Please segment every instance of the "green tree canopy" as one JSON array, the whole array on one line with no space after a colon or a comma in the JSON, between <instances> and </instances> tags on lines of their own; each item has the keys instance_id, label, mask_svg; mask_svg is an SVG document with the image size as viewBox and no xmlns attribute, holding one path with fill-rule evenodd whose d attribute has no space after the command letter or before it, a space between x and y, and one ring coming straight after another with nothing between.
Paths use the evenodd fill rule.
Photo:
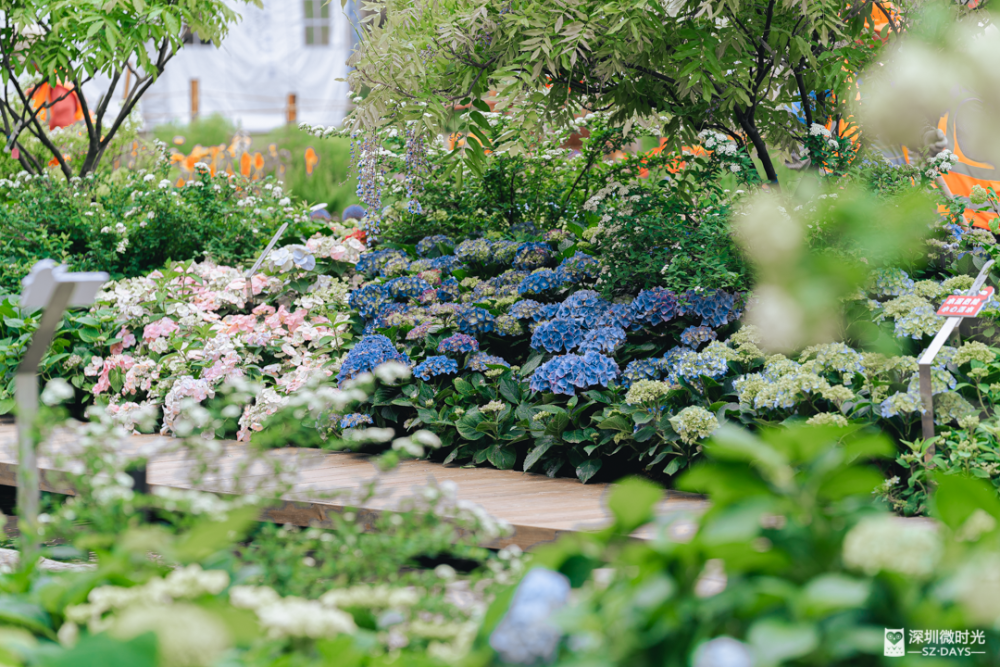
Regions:
<instances>
[{"instance_id":1,"label":"green tree canopy","mask_svg":"<svg viewBox=\"0 0 1000 667\"><path fill-rule=\"evenodd\" d=\"M580 110L609 110L624 128L636 123L658 123L657 117L668 116L662 133L678 145L705 129L719 130L756 150L769 180L775 181L774 152L799 147L811 124L837 118L853 93L853 75L873 59L883 42L870 26L871 13L888 11L872 0L813 0L804 3L781 0L635 0L629 3L600 0L387 0L369 5L361 47L352 59L351 87L370 91L353 116L356 124L369 127L393 119L420 119L431 127L443 128L454 105L492 95L501 109L517 113L524 131L540 132L546 123L568 122ZM797 103L805 125L789 109ZM474 111L471 122L482 124Z\"/></svg>"},{"instance_id":2,"label":"green tree canopy","mask_svg":"<svg viewBox=\"0 0 1000 667\"><path fill-rule=\"evenodd\" d=\"M59 81L72 83L77 90L99 73L110 77L109 91L95 104L79 96L88 138L88 150L78 176L94 171L115 133L182 44L184 36L191 32L218 44L238 15L221 0L0 0L0 74L4 84L0 106L0 116L7 139L6 150L19 149L21 166L31 173L39 173L49 159L28 152L18 139L25 132L35 136L58 163L67 179L74 175L38 114L59 99L33 109L30 99L33 88L44 80L53 86ZM109 103L126 78L131 80L119 112L112 117L108 115ZM261 0L242 0L259 6Z\"/></svg>"}]
</instances>

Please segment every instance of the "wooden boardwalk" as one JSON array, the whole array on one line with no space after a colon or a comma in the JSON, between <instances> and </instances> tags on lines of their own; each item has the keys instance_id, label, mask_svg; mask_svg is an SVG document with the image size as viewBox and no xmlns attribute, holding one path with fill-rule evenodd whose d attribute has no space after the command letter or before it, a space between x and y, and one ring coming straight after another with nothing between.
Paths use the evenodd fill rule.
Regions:
<instances>
[{"instance_id":1,"label":"wooden boardwalk","mask_svg":"<svg viewBox=\"0 0 1000 667\"><path fill-rule=\"evenodd\" d=\"M486 546L497 547L515 544L525 549L553 540L562 533L599 529L609 524L610 516L605 503L610 484L581 484L574 480L514 471L447 466L426 461L407 461L387 473L379 470L368 455L291 448L269 451L268 461L250 460L245 446L233 441L221 441L215 468L196 483L192 483L194 460L173 446L177 441L165 437L144 435L128 437L119 447L126 457L141 453L148 455L147 479L151 488L166 487L231 493L236 483L264 494L278 484L274 466L279 465L284 471L280 505L265 512L262 519L298 525L329 525L328 516L349 507L358 507L361 521L369 521L375 513L394 510L404 498L413 496L417 487L449 481L456 485L458 499L477 504L494 517L504 520L514 528L514 534ZM62 472L73 466L67 461L75 446L75 436L69 431L60 431L41 449L39 463L42 490L60 493L73 493ZM16 485L17 453L15 426L0 423L0 485ZM661 518L703 512L708 503L696 496L670 491L657 511ZM635 536L648 537L654 528L646 527ZM374 482L376 493L369 496L364 492Z\"/></svg>"}]
</instances>

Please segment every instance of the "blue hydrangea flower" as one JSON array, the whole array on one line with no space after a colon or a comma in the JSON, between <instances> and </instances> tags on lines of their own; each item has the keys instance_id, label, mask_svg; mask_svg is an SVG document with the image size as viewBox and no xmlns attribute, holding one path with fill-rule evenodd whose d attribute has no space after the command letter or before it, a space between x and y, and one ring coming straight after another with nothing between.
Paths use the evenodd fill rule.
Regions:
<instances>
[{"instance_id":1,"label":"blue hydrangea flower","mask_svg":"<svg viewBox=\"0 0 1000 667\"><path fill-rule=\"evenodd\" d=\"M584 389L594 386L606 386L619 375L619 369L613 360L596 352L590 351L582 355L568 354L555 357L537 368L531 377L529 385L532 391L538 391L574 395L578 389Z\"/></svg>"},{"instance_id":2,"label":"blue hydrangea flower","mask_svg":"<svg viewBox=\"0 0 1000 667\"><path fill-rule=\"evenodd\" d=\"M551 269L543 269L533 273L522 281L518 289L518 294L540 294L559 289L563 283L563 279L562 275Z\"/></svg>"},{"instance_id":3,"label":"blue hydrangea flower","mask_svg":"<svg viewBox=\"0 0 1000 667\"><path fill-rule=\"evenodd\" d=\"M597 260L591 256L581 252L577 252L572 256L565 259L560 263L558 269L565 277L568 282L577 283L587 280L591 280L596 279L599 273L599 264Z\"/></svg>"},{"instance_id":4,"label":"blue hydrangea flower","mask_svg":"<svg viewBox=\"0 0 1000 667\"><path fill-rule=\"evenodd\" d=\"M442 281L441 285L436 290L438 300L445 302L458 301L460 298L460 286L458 282L453 276Z\"/></svg>"},{"instance_id":5,"label":"blue hydrangea flower","mask_svg":"<svg viewBox=\"0 0 1000 667\"><path fill-rule=\"evenodd\" d=\"M373 420L369 415L361 413L352 413L342 417L339 423L340 429L356 428L363 425L369 425L373 424Z\"/></svg>"},{"instance_id":6,"label":"blue hydrangea flower","mask_svg":"<svg viewBox=\"0 0 1000 667\"><path fill-rule=\"evenodd\" d=\"M429 257L439 252L438 246L444 246L450 248L454 248L455 244L453 240L449 237L444 235L434 235L423 238L416 246L416 252L422 257Z\"/></svg>"},{"instance_id":7,"label":"blue hydrangea flower","mask_svg":"<svg viewBox=\"0 0 1000 667\"><path fill-rule=\"evenodd\" d=\"M511 305L508 313L518 319L533 319L535 314L542 308L542 304L536 301L528 299L524 299Z\"/></svg>"},{"instance_id":8,"label":"blue hydrangea flower","mask_svg":"<svg viewBox=\"0 0 1000 667\"><path fill-rule=\"evenodd\" d=\"M429 268L430 268L442 271L442 273L447 274L451 273L452 271L461 267L461 260L454 255L444 255L446 256L437 257L430 260Z\"/></svg>"},{"instance_id":9,"label":"blue hydrangea flower","mask_svg":"<svg viewBox=\"0 0 1000 667\"><path fill-rule=\"evenodd\" d=\"M695 349L703 343L713 340L716 340L717 336L716 332L707 326L700 326L696 327L692 326L687 328L681 333L680 342L686 346Z\"/></svg>"},{"instance_id":10,"label":"blue hydrangea flower","mask_svg":"<svg viewBox=\"0 0 1000 667\"><path fill-rule=\"evenodd\" d=\"M384 288L393 299L402 299L417 298L425 291L431 289L431 285L418 276L405 276L403 277L395 278L385 283Z\"/></svg>"},{"instance_id":11,"label":"blue hydrangea flower","mask_svg":"<svg viewBox=\"0 0 1000 667\"><path fill-rule=\"evenodd\" d=\"M533 315L534 321L539 322L545 321L556 317L558 312L559 304L555 303L545 304Z\"/></svg>"},{"instance_id":12,"label":"blue hydrangea flower","mask_svg":"<svg viewBox=\"0 0 1000 667\"><path fill-rule=\"evenodd\" d=\"M462 353L475 352L479 350L479 342L474 338L464 334L453 334L440 342L437 348L438 352L447 353Z\"/></svg>"},{"instance_id":13,"label":"blue hydrangea flower","mask_svg":"<svg viewBox=\"0 0 1000 667\"><path fill-rule=\"evenodd\" d=\"M876 296L899 296L912 290L914 286L914 282L905 271L897 268L879 268L872 271L870 278L870 286L869 291Z\"/></svg>"},{"instance_id":14,"label":"blue hydrangea flower","mask_svg":"<svg viewBox=\"0 0 1000 667\"><path fill-rule=\"evenodd\" d=\"M643 324L655 326L668 322L678 315L679 310L677 296L672 291L658 287L641 291L630 306L632 315L634 320L633 327L639 324Z\"/></svg>"},{"instance_id":15,"label":"blue hydrangea flower","mask_svg":"<svg viewBox=\"0 0 1000 667\"><path fill-rule=\"evenodd\" d=\"M454 374L458 372L458 366L456 360L441 355L429 357L413 369L413 375L425 381L440 375Z\"/></svg>"},{"instance_id":16,"label":"blue hydrangea flower","mask_svg":"<svg viewBox=\"0 0 1000 667\"><path fill-rule=\"evenodd\" d=\"M648 358L644 359L637 359L629 363L621 375L621 382L624 387L629 388L635 382L642 380L662 380L666 373L667 369L667 365L662 358Z\"/></svg>"},{"instance_id":17,"label":"blue hydrangea flower","mask_svg":"<svg viewBox=\"0 0 1000 667\"><path fill-rule=\"evenodd\" d=\"M549 352L568 352L581 344L584 338L582 329L577 321L570 319L554 319L537 326L532 334L531 343L532 349L543 349Z\"/></svg>"},{"instance_id":18,"label":"blue hydrangea flower","mask_svg":"<svg viewBox=\"0 0 1000 667\"><path fill-rule=\"evenodd\" d=\"M690 290L683 295L687 305L683 307L683 314L695 314L702 318L702 324L711 327L718 327L727 323L733 313L736 302L736 296L720 290L711 290L697 291Z\"/></svg>"},{"instance_id":19,"label":"blue hydrangea flower","mask_svg":"<svg viewBox=\"0 0 1000 667\"><path fill-rule=\"evenodd\" d=\"M605 309L596 323L596 327L617 327L623 329L628 329L633 325L634 321L631 304L613 304Z\"/></svg>"},{"instance_id":20,"label":"blue hydrangea flower","mask_svg":"<svg viewBox=\"0 0 1000 667\"><path fill-rule=\"evenodd\" d=\"M668 382L677 383L681 379L691 382L699 380L701 376L717 379L724 377L729 371L728 362L733 356L732 350L721 343L712 343L700 353L683 347L673 348L663 360L669 369Z\"/></svg>"},{"instance_id":21,"label":"blue hydrangea flower","mask_svg":"<svg viewBox=\"0 0 1000 667\"><path fill-rule=\"evenodd\" d=\"M468 334L486 333L494 330L495 325L495 320L492 314L485 309L468 305L461 305L455 312L456 320L461 331Z\"/></svg>"},{"instance_id":22,"label":"blue hydrangea flower","mask_svg":"<svg viewBox=\"0 0 1000 667\"><path fill-rule=\"evenodd\" d=\"M517 251L521 244L513 241L501 240L494 243L491 248L495 263L503 265L509 265L513 263Z\"/></svg>"},{"instance_id":23,"label":"blue hydrangea flower","mask_svg":"<svg viewBox=\"0 0 1000 667\"><path fill-rule=\"evenodd\" d=\"M468 262L483 264L487 264L491 262L491 244L489 240L480 238L481 239L468 239L460 243L455 249L455 254L460 260Z\"/></svg>"},{"instance_id":24,"label":"blue hydrangea flower","mask_svg":"<svg viewBox=\"0 0 1000 667\"><path fill-rule=\"evenodd\" d=\"M611 304L604 300L593 290L580 290L567 297L558 309L555 317L580 320L584 327L593 327Z\"/></svg>"},{"instance_id":25,"label":"blue hydrangea flower","mask_svg":"<svg viewBox=\"0 0 1000 667\"><path fill-rule=\"evenodd\" d=\"M518 295L518 289L523 280L530 276L530 272L514 270L508 270L502 274L485 282L489 287L494 297L500 298ZM477 287L477 289L485 283L481 283ZM475 296L476 289L473 293Z\"/></svg>"},{"instance_id":26,"label":"blue hydrangea flower","mask_svg":"<svg viewBox=\"0 0 1000 667\"><path fill-rule=\"evenodd\" d=\"M510 369L510 364L500 357L483 353L478 353L470 358L467 366L472 370L482 372L489 370L489 366L504 366Z\"/></svg>"},{"instance_id":27,"label":"blue hydrangea flower","mask_svg":"<svg viewBox=\"0 0 1000 667\"><path fill-rule=\"evenodd\" d=\"M401 313L408 313L412 308L408 306L400 303L389 303L382 306L379 310L376 316L369 324L372 330L387 328L394 325L388 321L390 315Z\"/></svg>"},{"instance_id":28,"label":"blue hydrangea flower","mask_svg":"<svg viewBox=\"0 0 1000 667\"><path fill-rule=\"evenodd\" d=\"M551 256L551 248L547 243L541 242L528 242L520 245L517 249L514 257L513 266L519 269L533 270L547 265Z\"/></svg>"},{"instance_id":29,"label":"blue hydrangea flower","mask_svg":"<svg viewBox=\"0 0 1000 667\"><path fill-rule=\"evenodd\" d=\"M371 371L378 366L389 361L397 361L408 366L411 362L407 355L398 351L386 336L378 334L364 336L348 353L343 362L337 377L338 383L342 383L363 373Z\"/></svg>"},{"instance_id":30,"label":"blue hydrangea flower","mask_svg":"<svg viewBox=\"0 0 1000 667\"><path fill-rule=\"evenodd\" d=\"M626 339L626 332L622 329L618 327L600 327L587 332L583 342L579 348L582 353L591 350L607 354L612 354Z\"/></svg>"},{"instance_id":31,"label":"blue hydrangea flower","mask_svg":"<svg viewBox=\"0 0 1000 667\"><path fill-rule=\"evenodd\" d=\"M370 319L376 316L381 307L391 301L390 297L382 286L377 284L370 284L358 290L354 290L349 294L348 303L351 308L358 311L365 319Z\"/></svg>"},{"instance_id":32,"label":"blue hydrangea flower","mask_svg":"<svg viewBox=\"0 0 1000 667\"><path fill-rule=\"evenodd\" d=\"M355 267L355 271L372 279L380 271L388 260L392 258L399 258L406 259L406 253L397 249L384 249L386 250L371 251L362 253Z\"/></svg>"}]
</instances>

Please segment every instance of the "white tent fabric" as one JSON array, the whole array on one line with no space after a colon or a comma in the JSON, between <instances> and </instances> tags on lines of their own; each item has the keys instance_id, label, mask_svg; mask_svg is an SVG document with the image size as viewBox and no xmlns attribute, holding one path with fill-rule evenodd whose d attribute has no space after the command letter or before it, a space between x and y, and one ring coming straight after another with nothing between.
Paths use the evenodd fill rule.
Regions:
<instances>
[{"instance_id":1,"label":"white tent fabric","mask_svg":"<svg viewBox=\"0 0 1000 667\"><path fill-rule=\"evenodd\" d=\"M288 94L296 94L297 122L327 125L339 124L350 107L348 84L335 79L345 78L348 70L346 63L352 47L352 25L337 2L330 3L330 37L328 45L305 45L305 10L303 0L264 0L262 8L226 0L242 16L219 46L195 43L186 45L169 62L163 75L149 88L139 104L146 128L173 121L185 124L191 120L191 80L198 80L198 105L201 118L218 112L249 132L267 131L286 123ZM107 81L95 81L83 86L88 99L97 100L107 87Z\"/></svg>"}]
</instances>

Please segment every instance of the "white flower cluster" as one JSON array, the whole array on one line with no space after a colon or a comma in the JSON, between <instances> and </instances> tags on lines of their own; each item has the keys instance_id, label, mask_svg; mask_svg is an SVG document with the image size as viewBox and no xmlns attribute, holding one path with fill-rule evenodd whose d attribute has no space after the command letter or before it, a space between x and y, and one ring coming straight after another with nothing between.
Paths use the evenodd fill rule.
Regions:
<instances>
[{"instance_id":1,"label":"white flower cluster","mask_svg":"<svg viewBox=\"0 0 1000 667\"><path fill-rule=\"evenodd\" d=\"M924 174L929 178L935 178L949 172L959 160L957 156L952 151L945 149L928 159L926 164L927 168Z\"/></svg>"},{"instance_id":2,"label":"white flower cluster","mask_svg":"<svg viewBox=\"0 0 1000 667\"><path fill-rule=\"evenodd\" d=\"M248 609L255 613L270 639L299 638L317 639L355 632L357 628L351 615L323 601L313 601L295 597L282 598L272 589L268 587L234 586L229 592L230 602L234 607Z\"/></svg>"},{"instance_id":3,"label":"white flower cluster","mask_svg":"<svg viewBox=\"0 0 1000 667\"><path fill-rule=\"evenodd\" d=\"M729 156L735 156L738 151L738 145L732 138L724 134L709 130L704 130L698 135L703 147L707 150L714 151Z\"/></svg>"},{"instance_id":4,"label":"white flower cluster","mask_svg":"<svg viewBox=\"0 0 1000 667\"><path fill-rule=\"evenodd\" d=\"M79 624L86 624L91 633L100 632L110 627L112 619L105 615L136 605L168 605L178 600L190 600L206 595L218 595L229 585L229 575L223 570L203 570L200 565L194 564L175 570L163 578L154 578L142 585L129 588L114 586L104 586L93 589L88 596L88 603L66 607L66 620Z\"/></svg>"},{"instance_id":5,"label":"white flower cluster","mask_svg":"<svg viewBox=\"0 0 1000 667\"><path fill-rule=\"evenodd\" d=\"M925 578L933 574L935 568L943 553L943 547L938 527L930 523L908 520L890 516L879 516L864 519L849 531L843 543L843 559L846 566L873 575L882 570L896 572L912 578Z\"/></svg>"}]
</instances>

